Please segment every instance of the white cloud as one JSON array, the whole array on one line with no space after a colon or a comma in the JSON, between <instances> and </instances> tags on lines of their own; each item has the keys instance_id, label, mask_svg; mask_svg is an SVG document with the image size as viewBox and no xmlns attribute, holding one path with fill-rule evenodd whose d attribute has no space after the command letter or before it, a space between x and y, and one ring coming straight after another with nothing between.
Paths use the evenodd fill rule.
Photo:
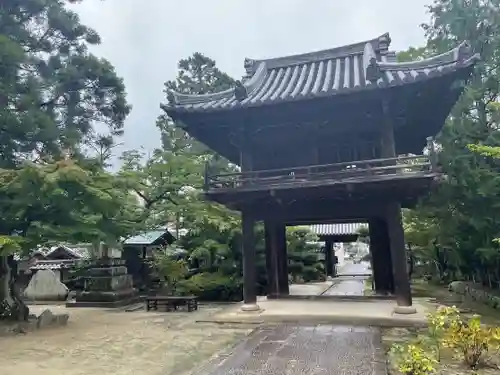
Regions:
<instances>
[{"instance_id":1,"label":"white cloud","mask_svg":"<svg viewBox=\"0 0 500 375\"><path fill-rule=\"evenodd\" d=\"M315 0L183 0L87 0L76 7L84 23L96 29L104 42L94 51L112 62L121 76L125 79L129 100L134 107L125 126L124 149L137 148L143 145L148 151L159 145L159 135L155 127L155 119L160 113L159 104L163 99L163 81L175 78L177 61L196 52L201 52L216 60L219 67L237 79L243 75L243 61L245 57L256 58L274 57L329 48L371 38L390 31L392 39L392 49L399 50L424 43L424 35L419 25L428 19L425 7L431 0Z\"/></svg>"}]
</instances>

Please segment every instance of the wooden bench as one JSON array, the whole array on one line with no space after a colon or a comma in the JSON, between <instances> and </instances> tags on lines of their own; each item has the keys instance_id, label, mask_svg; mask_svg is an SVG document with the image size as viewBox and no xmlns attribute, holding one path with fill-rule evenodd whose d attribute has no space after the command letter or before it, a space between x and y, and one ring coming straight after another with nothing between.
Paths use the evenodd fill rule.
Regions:
<instances>
[{"instance_id":1,"label":"wooden bench","mask_svg":"<svg viewBox=\"0 0 500 375\"><path fill-rule=\"evenodd\" d=\"M148 296L145 301L146 303L146 311L154 310L158 310L159 305L164 306L166 311L175 311L181 306L186 307L188 312L194 311L198 309L197 296Z\"/></svg>"}]
</instances>

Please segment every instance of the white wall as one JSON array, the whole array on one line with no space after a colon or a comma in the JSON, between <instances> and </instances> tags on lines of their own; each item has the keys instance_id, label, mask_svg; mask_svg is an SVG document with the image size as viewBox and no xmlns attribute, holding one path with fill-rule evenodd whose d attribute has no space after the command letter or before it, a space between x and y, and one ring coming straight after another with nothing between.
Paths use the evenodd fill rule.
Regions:
<instances>
[{"instance_id":1,"label":"white wall","mask_svg":"<svg viewBox=\"0 0 500 375\"><path fill-rule=\"evenodd\" d=\"M338 260L338 265L340 266L344 265L345 261L344 243L335 243L334 246L335 255L337 256Z\"/></svg>"}]
</instances>

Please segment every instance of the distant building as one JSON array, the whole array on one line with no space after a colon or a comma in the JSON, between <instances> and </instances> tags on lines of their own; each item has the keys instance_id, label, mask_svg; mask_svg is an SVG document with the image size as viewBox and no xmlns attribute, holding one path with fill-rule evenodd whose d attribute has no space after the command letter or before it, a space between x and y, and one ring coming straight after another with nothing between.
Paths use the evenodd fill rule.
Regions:
<instances>
[{"instance_id":1,"label":"distant building","mask_svg":"<svg viewBox=\"0 0 500 375\"><path fill-rule=\"evenodd\" d=\"M177 238L172 233L170 228L149 231L131 237L124 240L122 244L123 250L121 258L125 260L128 272L133 277L134 285L141 290L145 285L149 283L149 276L150 272L148 267L147 260L152 258L155 252L159 251L172 244ZM179 235L184 235L186 230L179 230ZM176 251L180 254L184 252L181 248Z\"/></svg>"},{"instance_id":2,"label":"distant building","mask_svg":"<svg viewBox=\"0 0 500 375\"><path fill-rule=\"evenodd\" d=\"M331 246L337 259L337 265L342 266L345 262L346 258L348 257L345 251L345 243L350 243L358 240L360 231L368 227L366 223L342 223L338 224L317 224L308 226L308 229L317 236L322 241L324 241L327 248Z\"/></svg>"}]
</instances>

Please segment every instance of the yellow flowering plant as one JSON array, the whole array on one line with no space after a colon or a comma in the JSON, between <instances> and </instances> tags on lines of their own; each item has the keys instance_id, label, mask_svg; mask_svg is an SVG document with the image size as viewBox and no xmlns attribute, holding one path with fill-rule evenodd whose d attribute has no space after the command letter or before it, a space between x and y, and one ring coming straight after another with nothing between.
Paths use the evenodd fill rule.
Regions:
<instances>
[{"instance_id":1,"label":"yellow flowering plant","mask_svg":"<svg viewBox=\"0 0 500 375\"><path fill-rule=\"evenodd\" d=\"M409 344L404 346L396 345L392 345L391 351L394 356L397 369L404 375L428 375L433 374L436 370L435 366L438 362L432 354L424 350L421 346L413 344Z\"/></svg>"},{"instance_id":2,"label":"yellow flowering plant","mask_svg":"<svg viewBox=\"0 0 500 375\"><path fill-rule=\"evenodd\" d=\"M446 330L443 340L443 345L452 349L457 353L470 368L475 369L480 362L488 352L497 351L500 349L500 328L484 326L481 322L481 317L478 315L474 315L467 320L463 319L457 310L449 316L449 326Z\"/></svg>"},{"instance_id":3,"label":"yellow flowering plant","mask_svg":"<svg viewBox=\"0 0 500 375\"><path fill-rule=\"evenodd\" d=\"M448 321L450 316L454 316L458 311L455 306L451 307L446 307L442 306L433 313L429 313L427 316L428 328L428 337L432 343L436 353L436 360L439 362L441 359L442 342L446 331Z\"/></svg>"}]
</instances>

